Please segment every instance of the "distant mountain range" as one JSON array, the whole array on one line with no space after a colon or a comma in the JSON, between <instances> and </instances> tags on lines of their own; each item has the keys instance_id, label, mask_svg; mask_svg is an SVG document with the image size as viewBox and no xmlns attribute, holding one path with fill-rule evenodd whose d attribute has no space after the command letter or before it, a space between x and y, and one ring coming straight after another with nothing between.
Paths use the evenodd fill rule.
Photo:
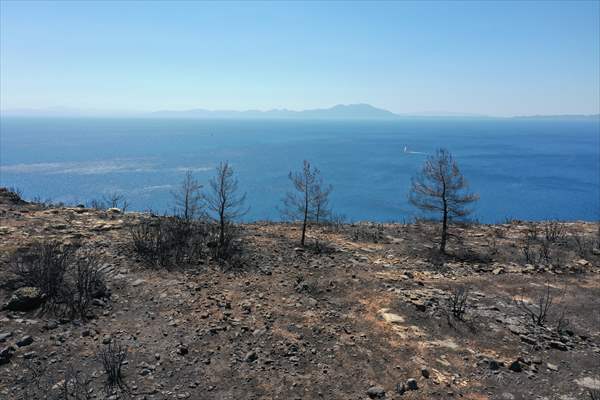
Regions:
<instances>
[{"instance_id":1,"label":"distant mountain range","mask_svg":"<svg viewBox=\"0 0 600 400\"><path fill-rule=\"evenodd\" d=\"M262 118L267 119L387 119L410 118L503 118L476 114L441 111L420 112L399 114L367 104L353 104L343 105L339 104L329 108L311 109L298 111L285 109L276 109L264 111L258 110L247 110L243 111L195 109L183 110L164 110L152 112L131 112L115 110L89 110L64 107L57 107L41 109L23 109L1 110L0 115L5 116L38 117L126 117L149 118L174 118L207 119L211 118L226 119L258 119ZM591 115L539 115L507 117L508 118L531 119L600 119L600 113Z\"/></svg>"},{"instance_id":2,"label":"distant mountain range","mask_svg":"<svg viewBox=\"0 0 600 400\"><path fill-rule=\"evenodd\" d=\"M216 111L201 109L196 109L180 111L158 111L150 114L156 117L175 117L198 118L288 118L319 119L325 118L344 119L374 119L397 118L398 115L386 110L377 108L367 104L352 104L348 105L336 105L332 107L323 109L311 109L299 111L284 109L276 109L265 111L256 110L238 111L232 111L228 110Z\"/></svg>"}]
</instances>

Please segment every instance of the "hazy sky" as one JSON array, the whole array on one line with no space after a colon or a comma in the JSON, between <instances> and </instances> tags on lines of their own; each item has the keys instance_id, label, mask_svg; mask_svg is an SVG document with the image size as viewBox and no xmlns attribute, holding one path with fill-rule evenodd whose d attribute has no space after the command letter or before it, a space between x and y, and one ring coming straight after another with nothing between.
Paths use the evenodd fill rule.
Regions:
<instances>
[{"instance_id":1,"label":"hazy sky","mask_svg":"<svg viewBox=\"0 0 600 400\"><path fill-rule=\"evenodd\" d=\"M342 103L369 103L395 112L446 111L495 115L600 113L600 1L501 2L335 2L331 3L269 2L260 3L148 2L45 2L1 1L0 105L2 109L55 107L60 106L89 109L144 110L200 108L223 109L317 108Z\"/></svg>"}]
</instances>

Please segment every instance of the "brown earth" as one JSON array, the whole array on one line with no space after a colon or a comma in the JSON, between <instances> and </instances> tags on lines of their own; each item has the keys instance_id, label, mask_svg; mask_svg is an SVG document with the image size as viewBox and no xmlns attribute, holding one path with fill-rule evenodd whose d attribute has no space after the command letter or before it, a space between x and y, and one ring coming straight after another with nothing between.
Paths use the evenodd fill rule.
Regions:
<instances>
[{"instance_id":1,"label":"brown earth","mask_svg":"<svg viewBox=\"0 0 600 400\"><path fill-rule=\"evenodd\" d=\"M381 386L387 399L587 399L591 389L600 389L600 257L597 249L583 257L564 243L555 265L525 265L519 244L530 224L515 221L502 225L473 225L454 228L464 241L451 244L452 257L436 258L429 237L436 234L431 224L362 224L312 228L308 237L327 244L329 251L319 254L297 247L299 228L293 224L257 223L242 225L243 239L249 255L245 269L224 272L210 259L194 268L163 270L147 268L133 251L127 227L138 222L140 214L102 211L82 208L46 208L33 204L18 204L0 195L0 302L6 302L16 287L8 260L11 251L39 240L81 241L101 255L112 297L93 306L95 318L86 322L62 320L40 312L0 311L0 348L15 347L10 361L0 367L0 399L36 398L34 385L49 381L49 390L60 390L65 369L71 365L91 379L92 398L177 399L363 399L378 395L372 386ZM129 348L123 370L129 393L104 391L105 373L96 354L108 341L117 341ZM546 326L536 328L512 299L521 298L537 299L549 282L554 301ZM448 298L456 287L471 288L464 322L453 317L448 308ZM563 224L566 232L597 240L599 224L576 222ZM396 391L411 378L416 380L418 390ZM23 336L32 336L33 342L20 348L16 344ZM569 322L559 330L555 328L561 316Z\"/></svg>"}]
</instances>

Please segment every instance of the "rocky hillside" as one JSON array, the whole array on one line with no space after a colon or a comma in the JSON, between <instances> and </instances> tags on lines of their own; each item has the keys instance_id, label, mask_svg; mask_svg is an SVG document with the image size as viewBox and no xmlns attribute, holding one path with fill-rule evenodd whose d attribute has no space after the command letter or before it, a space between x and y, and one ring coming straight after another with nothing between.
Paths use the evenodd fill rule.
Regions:
<instances>
[{"instance_id":1,"label":"rocky hillside","mask_svg":"<svg viewBox=\"0 0 600 400\"><path fill-rule=\"evenodd\" d=\"M20 201L5 191L0 191L0 301L5 305L0 314L0 399L8 399L338 399L587 399L600 391L600 258L598 248L598 224L580 222L552 224L511 221L501 225L456 226L449 256L439 257L433 249L434 226L427 224L359 224L310 228L309 241L319 240L320 247L298 248L299 228L291 224L256 223L240 226L245 256L242 265L226 270L208 255L192 265L161 268L148 264L133 248L130 231L145 215L83 208L49 208ZM40 243L78 244L96 259L103 284L96 285L83 313L66 315L61 300L49 308L50 292L21 273L27 265L44 265ZM67 273L88 262L64 263Z\"/></svg>"}]
</instances>

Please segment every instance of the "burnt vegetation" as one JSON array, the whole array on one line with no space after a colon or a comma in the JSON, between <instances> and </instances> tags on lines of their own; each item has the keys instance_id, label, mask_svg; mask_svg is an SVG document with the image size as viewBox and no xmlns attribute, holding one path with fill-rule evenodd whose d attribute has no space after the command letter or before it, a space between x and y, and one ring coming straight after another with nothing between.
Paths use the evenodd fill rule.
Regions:
<instances>
[{"instance_id":1,"label":"burnt vegetation","mask_svg":"<svg viewBox=\"0 0 600 400\"><path fill-rule=\"evenodd\" d=\"M101 267L102 263L97 256L76 244L63 244L59 242L39 242L26 247L18 249L10 258L11 271L18 277L19 285L25 288L34 288L38 290L40 300L43 304L43 310L58 316L73 318L79 318L85 320L93 316L88 313L93 299L106 297L110 296Z\"/></svg>"},{"instance_id":2,"label":"burnt vegetation","mask_svg":"<svg viewBox=\"0 0 600 400\"><path fill-rule=\"evenodd\" d=\"M0 368L6 368L10 388L0 380L0 392L17 399L186 398L331 398L356 396L367 389L363 375L368 374L369 385L381 379L387 391L409 398L475 398L484 391L495 398L507 389L497 387L500 380L529 383L528 392L549 396L556 391L546 383L564 370L570 384L559 391L595 399L596 392L573 386L572 379L587 374L588 357L598 350L598 334L592 324L595 303L589 300L597 290L593 279L598 270L600 235L594 224L551 221L531 223L511 219L491 226L468 219L477 196L469 191L466 180L449 152L441 149L428 159L410 188L411 202L422 215L414 221L399 223L350 222L332 210L330 185L325 184L320 171L305 160L300 171L289 173L291 187L280 210L290 223L241 223L248 211L247 199L229 162L220 163L203 184L189 171L183 175L167 214L129 212L120 195L106 197L91 210L79 207L49 210L33 204L14 218L14 225L0 228L0 244L17 250L0 256L0 267L7 266L10 277L1 283L0 290L9 300L20 292L35 303L7 308L0 329ZM270 391L282 370L311 378ZM3 216L13 212L21 200L19 193L10 192L11 203ZM371 398L386 398L376 386L366 394ZM52 240L25 242L50 232ZM566 301L567 281L578 287L569 291L570 301ZM539 285L552 276L556 284Z\"/></svg>"}]
</instances>

